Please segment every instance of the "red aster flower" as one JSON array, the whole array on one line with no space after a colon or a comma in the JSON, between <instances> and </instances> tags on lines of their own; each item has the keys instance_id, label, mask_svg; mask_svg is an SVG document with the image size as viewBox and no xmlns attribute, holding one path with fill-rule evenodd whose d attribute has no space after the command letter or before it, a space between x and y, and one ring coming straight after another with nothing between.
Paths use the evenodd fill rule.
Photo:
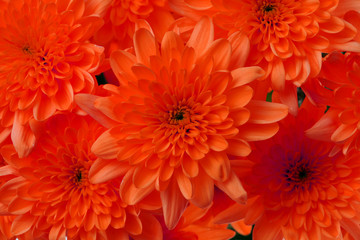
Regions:
<instances>
[{"instance_id":1,"label":"red aster flower","mask_svg":"<svg viewBox=\"0 0 360 240\"><path fill-rule=\"evenodd\" d=\"M315 109L305 100L296 118L289 116L280 122L280 130L272 139L256 144L256 149L249 155L248 160L241 160L237 162L237 172L243 182L249 198L246 206L240 205L234 205L226 210L217 220L230 221L243 218L247 224L255 224L253 235L254 240L293 239L342 239L341 227L350 233L360 232L360 198L359 185L360 167L359 162L360 152L353 151L346 156L340 153L330 157L328 155L332 148L333 144L310 139L305 136L304 131L323 114L324 109Z\"/></svg>"},{"instance_id":2,"label":"red aster flower","mask_svg":"<svg viewBox=\"0 0 360 240\"><path fill-rule=\"evenodd\" d=\"M164 34L172 23L173 23L174 19L169 9L167 1L163 0L141 0L137 1L121 0L105 0L102 4L106 5L106 11L104 17L105 24L95 35L94 41L105 47L108 55L113 51L119 49L124 49L132 46L133 41L132 38L136 28L144 24L144 18L152 28L157 39L161 40Z\"/></svg>"},{"instance_id":3,"label":"red aster flower","mask_svg":"<svg viewBox=\"0 0 360 240\"><path fill-rule=\"evenodd\" d=\"M321 67L321 52L326 52L336 49L344 51L360 51L360 43L352 41L357 33L356 28L343 18L344 12L352 10L360 11L360 5L358 1L318 0L311 1L305 0L233 0L225 1L221 0L205 1L200 1L170 0L170 5L174 11L186 17L178 20L178 27L185 30L189 28L190 20L197 21L203 14L213 17L215 25L218 26L218 35L223 36L238 32L245 34L249 37L251 46L247 65L259 65L266 71L264 78L268 79L272 88L280 93L282 101L288 104L292 112L296 114L297 104L295 89L304 83L307 78L316 76L319 72Z\"/></svg>"},{"instance_id":4,"label":"red aster flower","mask_svg":"<svg viewBox=\"0 0 360 240\"><path fill-rule=\"evenodd\" d=\"M108 86L111 97L99 97L83 94L76 95L76 100L79 105L95 117L104 116L117 122L94 143L92 149L99 158L109 159L116 158L118 162L130 163L131 168L126 174L120 186L120 193L124 201L133 205L154 190L160 191L166 224L170 229L174 228L182 213L189 201L202 208L209 206L212 201L215 184L237 201L244 202L246 195L238 179L231 169L228 155L245 156L252 152L248 141L267 139L278 131L277 121L287 115L287 107L281 104L252 100L254 90L246 84L262 76L263 72L259 67L229 69L232 52L230 43L224 39L213 41L213 30L211 22L208 18L204 18L198 24L186 45L175 32L166 32L161 44L161 52L153 35L146 29L139 29L134 36L135 55L125 51L117 51L112 54L110 61L115 74L119 79L120 87ZM91 168L90 175L91 181L95 183L108 181L106 166L113 164L113 160L98 160L97 164Z\"/></svg>"},{"instance_id":5,"label":"red aster flower","mask_svg":"<svg viewBox=\"0 0 360 240\"><path fill-rule=\"evenodd\" d=\"M360 104L359 100L360 88L360 55L356 54L343 54L335 52L328 55L325 60L323 66L320 76L312 81L317 81L323 88L322 92L326 91L326 97L319 97L314 94L316 99L322 104L330 106L330 108L318 122L307 131L307 135L312 138L336 142L338 146L333 149L333 154L342 149L344 155L353 148L360 151L360 137L358 127L360 121L359 110Z\"/></svg>"},{"instance_id":6,"label":"red aster flower","mask_svg":"<svg viewBox=\"0 0 360 240\"><path fill-rule=\"evenodd\" d=\"M0 189L0 201L7 206L7 211L11 214L17 215L12 224L11 231L13 235L30 234L34 240L46 231L48 239L64 239L65 235L70 239L111 239L115 236L121 236L126 240L130 236L134 239L153 239L162 239L161 227L157 220L149 214L141 213L138 206L129 206L121 201L116 187L118 183L113 181L99 184L90 184L88 176L90 167L97 158L89 149L96 138L103 132L104 128L93 119L70 115L56 115L38 128L40 134L37 147L25 158L19 159L12 145L7 145L1 148L1 153L4 158L11 166L16 176L4 184ZM117 164L116 171L127 171L128 167ZM160 208L160 199L157 207L153 204L150 208ZM143 206L150 206L144 199ZM152 198L150 202L155 203L156 198Z\"/></svg>"},{"instance_id":7,"label":"red aster flower","mask_svg":"<svg viewBox=\"0 0 360 240\"><path fill-rule=\"evenodd\" d=\"M91 92L94 85L94 78L92 74L97 69L104 49L87 41L103 22L96 14L88 9L84 0L63 1L59 0L44 1L40 0L21 0L19 1L7 1L5 10L0 10L0 76L2 80L0 86L0 106L1 126L11 129L11 137L15 147L21 157L28 154L34 145L35 139L29 125L32 120L41 121L47 119L59 110L68 110L73 108L73 99L74 93L83 92Z\"/></svg>"}]
</instances>

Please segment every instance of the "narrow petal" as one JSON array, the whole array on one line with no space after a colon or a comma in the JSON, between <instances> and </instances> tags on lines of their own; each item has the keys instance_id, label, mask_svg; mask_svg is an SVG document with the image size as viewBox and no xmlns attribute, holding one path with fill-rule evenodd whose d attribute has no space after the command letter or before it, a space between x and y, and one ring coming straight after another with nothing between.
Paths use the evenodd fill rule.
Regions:
<instances>
[{"instance_id":1,"label":"narrow petal","mask_svg":"<svg viewBox=\"0 0 360 240\"><path fill-rule=\"evenodd\" d=\"M91 183L96 184L102 183L115 178L119 177L123 175L128 171L130 167L127 163L115 160L107 160L99 158L92 165L89 172L89 179Z\"/></svg>"},{"instance_id":2,"label":"narrow petal","mask_svg":"<svg viewBox=\"0 0 360 240\"><path fill-rule=\"evenodd\" d=\"M49 98L45 95L41 93L39 97L35 103L33 109L33 114L35 119L39 121L41 121L47 119L55 113L56 109L55 105L50 98Z\"/></svg>"},{"instance_id":3,"label":"narrow petal","mask_svg":"<svg viewBox=\"0 0 360 240\"><path fill-rule=\"evenodd\" d=\"M29 230L35 221L35 218L29 213L26 214L17 216L14 220L12 224L11 229L12 234L17 235L23 234Z\"/></svg>"},{"instance_id":4,"label":"narrow petal","mask_svg":"<svg viewBox=\"0 0 360 240\"><path fill-rule=\"evenodd\" d=\"M76 95L75 96L75 101L78 105L78 106L92 117L97 121L104 126L108 128L110 128L119 124L115 121L111 119L94 106L95 102L99 97L94 95L86 94L78 94Z\"/></svg>"},{"instance_id":5,"label":"narrow petal","mask_svg":"<svg viewBox=\"0 0 360 240\"><path fill-rule=\"evenodd\" d=\"M216 152L214 151L208 154L207 154L205 158L201 160L200 161L201 166L210 177L217 181L225 181L229 177L230 169L230 162L225 152Z\"/></svg>"},{"instance_id":6,"label":"narrow petal","mask_svg":"<svg viewBox=\"0 0 360 240\"><path fill-rule=\"evenodd\" d=\"M133 171L128 171L126 175L124 177L120 185L120 195L124 202L130 205L134 205L140 201L154 190L154 185L152 184L145 188L137 188L132 181L132 179Z\"/></svg>"},{"instance_id":7,"label":"narrow petal","mask_svg":"<svg viewBox=\"0 0 360 240\"><path fill-rule=\"evenodd\" d=\"M208 17L203 17L196 25L187 43L187 46L190 47L194 48L195 52L196 52L197 56L201 56L204 52L210 45L213 41L214 37L214 33L213 24L210 18Z\"/></svg>"},{"instance_id":8,"label":"narrow petal","mask_svg":"<svg viewBox=\"0 0 360 240\"><path fill-rule=\"evenodd\" d=\"M151 214L142 212L139 217L142 223L146 223L144 224L143 225L143 229L142 234L131 237L135 240L146 240L150 239L157 240L162 240L163 238L163 231L161 226L158 220Z\"/></svg>"},{"instance_id":9,"label":"narrow petal","mask_svg":"<svg viewBox=\"0 0 360 240\"><path fill-rule=\"evenodd\" d=\"M153 35L147 30L143 28L140 28L134 35L134 46L137 59L137 63L138 62L145 64L143 65L150 66L149 59L150 61L150 56L156 56L158 53L158 48L157 43Z\"/></svg>"},{"instance_id":10,"label":"narrow petal","mask_svg":"<svg viewBox=\"0 0 360 240\"><path fill-rule=\"evenodd\" d=\"M187 206L188 202L183 196L175 180L171 180L168 187L165 191L160 192L162 205L163 207L164 217L165 223L168 229L170 230L174 229Z\"/></svg>"},{"instance_id":11,"label":"narrow petal","mask_svg":"<svg viewBox=\"0 0 360 240\"><path fill-rule=\"evenodd\" d=\"M265 72L263 69L257 66L252 66L250 67L246 67L238 68L230 72L233 78L233 81L234 87L241 86L249 83L259 78L264 76Z\"/></svg>"},{"instance_id":12,"label":"narrow petal","mask_svg":"<svg viewBox=\"0 0 360 240\"><path fill-rule=\"evenodd\" d=\"M192 178L193 190L193 196L191 200L189 201L195 205L201 208L206 208L210 206L213 200L214 194L214 181L201 169L199 172L198 176L193 179Z\"/></svg>"},{"instance_id":13,"label":"narrow petal","mask_svg":"<svg viewBox=\"0 0 360 240\"><path fill-rule=\"evenodd\" d=\"M91 148L91 151L99 157L106 159L111 159L116 158L118 153L119 153L119 147L117 143L117 139L113 137L110 133L111 129L110 129L106 131L101 135L98 138L93 144Z\"/></svg>"},{"instance_id":14,"label":"narrow petal","mask_svg":"<svg viewBox=\"0 0 360 240\"><path fill-rule=\"evenodd\" d=\"M20 124L18 119L20 113L16 112L13 126L11 134L11 139L16 150L20 158L27 156L35 145L35 137L32 131L28 125L24 125Z\"/></svg>"},{"instance_id":15,"label":"narrow petal","mask_svg":"<svg viewBox=\"0 0 360 240\"><path fill-rule=\"evenodd\" d=\"M241 183L239 179L234 172L230 172L230 177L224 182L217 181L215 184L218 187L224 192L231 198L237 202L241 204L243 204L245 203L247 198L247 194Z\"/></svg>"},{"instance_id":16,"label":"narrow petal","mask_svg":"<svg viewBox=\"0 0 360 240\"><path fill-rule=\"evenodd\" d=\"M110 64L113 71L116 77L120 84L120 85L124 85L128 84L128 80L134 80L134 76L133 76L131 71L129 71L136 61L136 57L130 53L127 52L122 50L113 51L110 57Z\"/></svg>"},{"instance_id":17,"label":"narrow petal","mask_svg":"<svg viewBox=\"0 0 360 240\"><path fill-rule=\"evenodd\" d=\"M273 123L278 121L286 117L288 113L288 108L287 106L282 104L263 101L252 100L246 106L246 108L250 110L250 117L249 122L251 123L264 124Z\"/></svg>"}]
</instances>

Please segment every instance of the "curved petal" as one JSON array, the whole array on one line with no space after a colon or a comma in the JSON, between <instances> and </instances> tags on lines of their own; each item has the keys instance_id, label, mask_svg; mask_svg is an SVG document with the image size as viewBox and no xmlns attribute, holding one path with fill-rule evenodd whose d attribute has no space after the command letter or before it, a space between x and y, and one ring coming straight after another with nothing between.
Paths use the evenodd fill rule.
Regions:
<instances>
[{"instance_id":1,"label":"curved petal","mask_svg":"<svg viewBox=\"0 0 360 240\"><path fill-rule=\"evenodd\" d=\"M201 19L196 25L187 43L187 46L190 47L194 48L195 52L198 57L201 56L210 45L213 41L214 37L214 31L213 24L210 18L208 17L202 17Z\"/></svg>"},{"instance_id":2,"label":"curved petal","mask_svg":"<svg viewBox=\"0 0 360 240\"><path fill-rule=\"evenodd\" d=\"M120 150L119 147L117 143L117 139L113 137L110 133L111 129L109 129L99 136L92 146L91 149L92 152L99 157L106 159L112 159L116 158Z\"/></svg>"},{"instance_id":3,"label":"curved petal","mask_svg":"<svg viewBox=\"0 0 360 240\"><path fill-rule=\"evenodd\" d=\"M89 171L89 176L88 174L89 179L92 184L97 184L102 183L121 176L125 174L129 169L130 167L127 163L115 160L114 160L97 159L92 165Z\"/></svg>"},{"instance_id":4,"label":"curved petal","mask_svg":"<svg viewBox=\"0 0 360 240\"><path fill-rule=\"evenodd\" d=\"M156 41L153 35L146 29L142 28L135 32L134 37L134 45L137 61L138 62L142 63L147 66L150 66L150 56L158 55L158 46Z\"/></svg>"},{"instance_id":5,"label":"curved petal","mask_svg":"<svg viewBox=\"0 0 360 240\"><path fill-rule=\"evenodd\" d=\"M171 180L166 190L161 192L160 195L163 208L163 212L165 223L168 229L171 230L175 228L180 219L188 204L188 200L185 199L182 194L175 180Z\"/></svg>"}]
</instances>

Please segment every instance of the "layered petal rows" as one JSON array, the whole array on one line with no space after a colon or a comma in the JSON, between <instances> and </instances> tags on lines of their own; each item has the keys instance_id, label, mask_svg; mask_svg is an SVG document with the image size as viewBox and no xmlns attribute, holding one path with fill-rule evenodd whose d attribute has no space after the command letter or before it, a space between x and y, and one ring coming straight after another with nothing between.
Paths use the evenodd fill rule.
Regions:
<instances>
[{"instance_id":1,"label":"layered petal rows","mask_svg":"<svg viewBox=\"0 0 360 240\"><path fill-rule=\"evenodd\" d=\"M360 1L354 0L42 0L0 0L0 239L9 240L222 240L252 239L257 240L360 240L360 101Z\"/></svg>"}]
</instances>

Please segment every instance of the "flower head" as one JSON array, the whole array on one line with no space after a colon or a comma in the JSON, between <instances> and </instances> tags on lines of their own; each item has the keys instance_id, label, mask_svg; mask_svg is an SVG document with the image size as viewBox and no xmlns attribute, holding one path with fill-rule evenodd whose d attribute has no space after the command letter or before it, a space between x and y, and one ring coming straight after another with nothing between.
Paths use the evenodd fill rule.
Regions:
<instances>
[{"instance_id":1,"label":"flower head","mask_svg":"<svg viewBox=\"0 0 360 240\"><path fill-rule=\"evenodd\" d=\"M94 78L92 74L100 64L103 48L87 42L93 33L102 25L102 20L93 12L89 12L84 0L63 1L63 0L40 1L34 0L23 0L19 1L8 1L5 9L0 11L0 76L2 80L0 86L0 106L1 126L12 129L11 136L14 145L20 156L26 156L34 145L35 139L29 125L31 120L41 121L47 119L59 110L70 110L73 106L73 99L74 93L83 92L91 92L94 85Z\"/></svg>"},{"instance_id":2,"label":"flower head","mask_svg":"<svg viewBox=\"0 0 360 240\"><path fill-rule=\"evenodd\" d=\"M354 228L353 232L359 232L359 206L360 202L359 183L359 152L354 151L346 157L340 153L333 156L328 155L334 144L308 139L303 132L316 121L318 117L322 115L324 109L314 109L306 99L299 111L297 118L289 116L280 122L280 131L271 139L263 142L249 155L248 160L239 161L239 175L248 193L249 200L246 206L235 205L226 210L222 217L229 219L244 218L246 224L255 224L253 235L255 240L278 239L335 239L341 235L341 228L348 229Z\"/></svg>"},{"instance_id":3,"label":"flower head","mask_svg":"<svg viewBox=\"0 0 360 240\"><path fill-rule=\"evenodd\" d=\"M104 129L94 120L88 117L81 117L74 114L67 115L57 115L47 121L36 133L40 135L37 147L25 158L19 159L12 145L6 145L1 148L1 153L4 158L12 167L15 177L7 181L0 189L1 194L0 201L7 206L7 212L16 216L10 229L13 235L30 234L34 240L40 234L47 233L48 239L62 239L66 236L70 239L111 239L115 236L132 236L135 240L138 236L145 238L149 233L153 234L152 238L161 239L161 225L149 214L141 213L137 206L129 206L121 201L116 187L119 183L112 181L99 184L93 184L89 182L89 169L97 158L90 150L92 144ZM152 226L152 230L146 226L143 221ZM127 171L125 167L117 171Z\"/></svg>"},{"instance_id":4,"label":"flower head","mask_svg":"<svg viewBox=\"0 0 360 240\"><path fill-rule=\"evenodd\" d=\"M259 65L267 72L264 77L275 91L280 93L282 101L288 104L293 114L297 111L297 101L294 94L295 88L303 84L307 78L316 76L321 68L321 52L326 52L337 49L344 51L360 51L360 43L353 41L357 33L357 29L343 18L344 12L352 10L359 10L360 5L354 1L321 0L311 1L303 0L299 1L291 0L236 0L224 1L220 0L208 1L203 1L204 6L200 7L195 1L187 1L171 0L170 4L173 10L185 16L186 18L180 18L177 24L179 28L188 29L190 24L188 19L197 21L201 15L207 15L213 18L219 36L229 35L238 32L245 34L249 37L251 45L247 65Z\"/></svg>"},{"instance_id":5,"label":"flower head","mask_svg":"<svg viewBox=\"0 0 360 240\"><path fill-rule=\"evenodd\" d=\"M124 49L132 46L133 42L132 38L136 29L144 23L143 20L148 21L144 24L150 24L156 37L160 40L171 24L174 20L167 3L165 0L142 0L138 1L120 0L106 0L106 10L104 16L105 25L95 34L94 39L100 45L105 46L107 55L108 55L115 50L120 49Z\"/></svg>"},{"instance_id":6,"label":"flower head","mask_svg":"<svg viewBox=\"0 0 360 240\"><path fill-rule=\"evenodd\" d=\"M315 139L320 139L337 143L333 150L333 153L342 150L344 154L354 148L360 151L360 137L358 127L360 120L359 113L360 101L359 103L360 83L360 55L356 54L342 54L338 52L334 52L325 57L323 68L319 77L310 81L319 82L323 90L315 92L322 93L320 97L314 94L314 98L320 104L324 104L331 107L318 122L307 131L308 136Z\"/></svg>"},{"instance_id":7,"label":"flower head","mask_svg":"<svg viewBox=\"0 0 360 240\"><path fill-rule=\"evenodd\" d=\"M175 226L188 202L203 208L211 204L215 184L237 201L244 202L246 195L238 179L231 170L228 154L236 156L246 156L252 151L248 141L267 139L277 132L277 121L287 115L287 107L281 104L252 100L254 90L246 84L262 76L263 72L259 67L229 69L232 50L229 42L224 39L213 41L213 30L209 18L203 18L198 24L186 45L175 32L167 32L162 41L160 49L152 33L144 28L138 30L134 36L135 55L125 51L117 51L112 54L110 62L120 83L120 87L108 86L111 97L99 97L82 94L77 95L76 101L84 110L95 116L104 115L100 122L104 124L110 123L102 119L110 118L115 123L110 126L108 131L101 135L91 148L99 158L115 158L121 162L128 162L132 167L126 174L120 186L120 193L124 201L132 205L154 190L160 191L166 224L171 229ZM110 179L101 168L91 168L90 173L91 182L102 182ZM99 160L104 167L113 161Z\"/></svg>"}]
</instances>

